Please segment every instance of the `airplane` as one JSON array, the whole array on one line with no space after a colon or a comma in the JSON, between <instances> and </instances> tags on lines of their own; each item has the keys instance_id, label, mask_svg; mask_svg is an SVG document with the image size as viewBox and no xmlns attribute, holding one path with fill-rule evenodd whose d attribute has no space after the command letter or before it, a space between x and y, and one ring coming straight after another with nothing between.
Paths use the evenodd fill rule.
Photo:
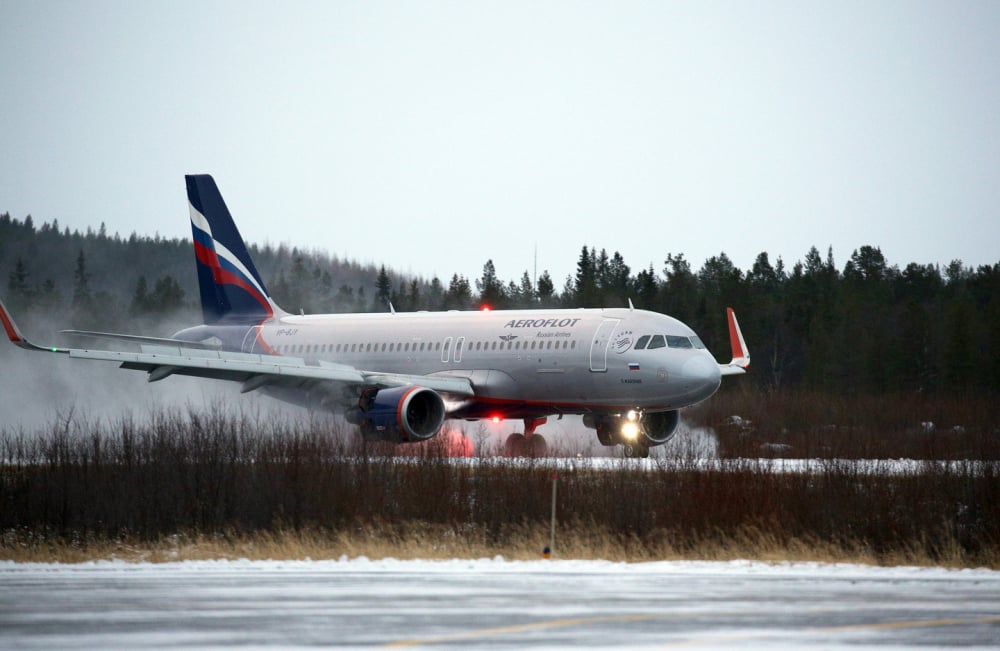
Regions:
<instances>
[{"instance_id":1,"label":"airplane","mask_svg":"<svg viewBox=\"0 0 1000 651\"><path fill-rule=\"evenodd\" d=\"M479 420L522 419L525 432L511 434L504 449L511 456L544 455L548 447L536 429L550 418L579 414L603 446L623 445L626 457L647 457L651 447L663 445L674 436L680 419L678 410L710 398L721 385L721 377L746 373L751 359L734 311L727 307L732 360L719 364L692 329L671 316L628 307L608 309L556 309L395 312L362 314L290 314L279 307L268 293L212 176L187 175L186 182L204 324L182 329L169 338L74 330L61 332L128 343L139 351L38 346L25 337L1 301L0 318L9 340L23 349L67 355L71 358L118 362L123 369L146 371L149 383L180 375L239 382L243 393L260 392L286 402L339 413L359 429L364 439L407 443L428 440L441 430L446 419Z\"/></svg>"}]
</instances>

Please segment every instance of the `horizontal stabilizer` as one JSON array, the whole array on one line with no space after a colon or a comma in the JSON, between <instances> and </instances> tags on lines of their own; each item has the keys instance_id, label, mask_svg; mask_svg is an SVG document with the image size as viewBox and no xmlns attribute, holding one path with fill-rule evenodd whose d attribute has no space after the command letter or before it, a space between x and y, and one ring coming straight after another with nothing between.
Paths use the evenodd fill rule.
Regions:
<instances>
[{"instance_id":1,"label":"horizontal stabilizer","mask_svg":"<svg viewBox=\"0 0 1000 651\"><path fill-rule=\"evenodd\" d=\"M215 350L221 349L221 342L206 343L189 341L177 339L102 332L77 330L61 330L60 333L95 338L129 342L141 345L145 344Z\"/></svg>"}]
</instances>

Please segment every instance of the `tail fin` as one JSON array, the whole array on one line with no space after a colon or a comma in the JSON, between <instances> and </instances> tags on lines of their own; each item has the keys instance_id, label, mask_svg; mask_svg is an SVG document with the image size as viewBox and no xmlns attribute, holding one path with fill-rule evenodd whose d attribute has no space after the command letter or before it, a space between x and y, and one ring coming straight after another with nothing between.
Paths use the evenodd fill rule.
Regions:
<instances>
[{"instance_id":1,"label":"tail fin","mask_svg":"<svg viewBox=\"0 0 1000 651\"><path fill-rule=\"evenodd\" d=\"M280 310L271 299L253 263L237 228L211 175L187 175L186 180L204 321L208 325L219 322L236 323L256 323L272 317Z\"/></svg>"}]
</instances>

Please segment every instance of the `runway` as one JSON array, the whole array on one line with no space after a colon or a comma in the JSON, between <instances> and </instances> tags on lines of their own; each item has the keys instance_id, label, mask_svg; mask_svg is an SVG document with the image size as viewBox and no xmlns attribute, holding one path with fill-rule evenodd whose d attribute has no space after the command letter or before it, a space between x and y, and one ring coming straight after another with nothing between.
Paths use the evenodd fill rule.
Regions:
<instances>
[{"instance_id":1,"label":"runway","mask_svg":"<svg viewBox=\"0 0 1000 651\"><path fill-rule=\"evenodd\" d=\"M350 648L669 648L695 646L699 648L895 648L996 647L1000 638L1000 571L923 568L875 568L853 565L679 562L629 564L594 561L545 561L511 562L500 559L430 561L346 560L317 562L235 561L141 564L108 562L73 565L0 563L0 647L5 649Z\"/></svg>"}]
</instances>

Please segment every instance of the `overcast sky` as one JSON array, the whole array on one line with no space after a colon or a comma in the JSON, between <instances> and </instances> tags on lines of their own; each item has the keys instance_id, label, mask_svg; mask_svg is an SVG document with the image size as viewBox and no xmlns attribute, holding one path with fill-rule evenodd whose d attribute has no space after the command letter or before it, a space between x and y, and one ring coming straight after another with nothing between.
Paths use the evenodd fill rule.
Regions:
<instances>
[{"instance_id":1,"label":"overcast sky","mask_svg":"<svg viewBox=\"0 0 1000 651\"><path fill-rule=\"evenodd\" d=\"M972 266L1000 262L1000 1L982 2L515 2L28 2L0 0L0 211L81 229L105 222L109 232L190 237L183 174L213 173L245 238L252 243L289 243L446 281L454 271L475 280L489 257L504 281L532 271L536 246L539 272L548 268L560 289L585 244L620 251L634 272L651 264L659 271L668 252L683 253L697 270L707 257L723 251L745 270L761 250L792 265L814 244L824 253L832 245L838 268L863 244L878 245L892 264L964 262Z\"/></svg>"}]
</instances>

